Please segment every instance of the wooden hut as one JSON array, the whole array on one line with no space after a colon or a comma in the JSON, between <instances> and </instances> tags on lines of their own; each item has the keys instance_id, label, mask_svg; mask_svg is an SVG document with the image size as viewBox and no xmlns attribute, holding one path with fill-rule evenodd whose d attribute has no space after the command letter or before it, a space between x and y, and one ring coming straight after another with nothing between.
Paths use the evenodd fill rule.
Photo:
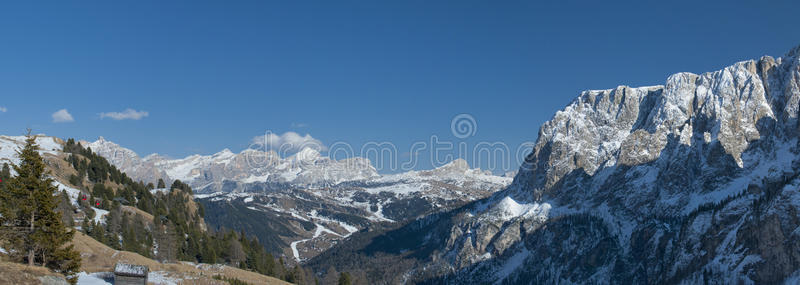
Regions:
<instances>
[{"instance_id":1,"label":"wooden hut","mask_svg":"<svg viewBox=\"0 0 800 285\"><path fill-rule=\"evenodd\" d=\"M116 263L114 270L114 284L119 285L146 285L148 277L149 269L147 266L141 265L137 265L121 263Z\"/></svg>"}]
</instances>

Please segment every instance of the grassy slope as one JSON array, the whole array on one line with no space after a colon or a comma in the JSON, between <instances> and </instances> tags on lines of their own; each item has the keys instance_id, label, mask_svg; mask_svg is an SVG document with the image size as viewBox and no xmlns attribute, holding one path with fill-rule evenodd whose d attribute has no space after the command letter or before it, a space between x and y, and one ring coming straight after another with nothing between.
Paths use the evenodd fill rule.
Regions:
<instances>
[{"instance_id":1,"label":"grassy slope","mask_svg":"<svg viewBox=\"0 0 800 285\"><path fill-rule=\"evenodd\" d=\"M81 271L90 272L108 272L113 271L114 264L118 262L130 263L144 265L148 266L151 271L164 271L168 277L173 277L179 279L192 280L187 282L194 284L216 284L218 281L210 279L215 275L220 275L238 279L253 284L290 284L278 279L252 272L221 265L213 265L203 264L195 265L184 263L167 263L163 264L135 253L131 252L115 250L81 233L76 233L72 243L81 254L83 259Z\"/></svg>"},{"instance_id":2,"label":"grassy slope","mask_svg":"<svg viewBox=\"0 0 800 285\"><path fill-rule=\"evenodd\" d=\"M92 272L108 272L113 271L113 267L116 262L124 262L143 265L147 265L151 271L164 271L168 277L174 277L178 279L193 279L186 284L228 284L211 278L215 275L220 275L241 280L251 284L290 284L279 279L240 269L222 265L213 265L205 264L195 265L180 263L163 264L156 261L132 252L115 250L80 232L76 232L72 242L75 246L76 250L80 252L83 260L81 271ZM62 276L40 267L24 269L11 269L19 267L28 268L24 265L4 262L5 267L0 266L0 284L29 284L24 280L39 284L38 276ZM48 154L44 156L49 171L53 178L66 185L75 186L68 183L68 175L77 173L64 159L66 154L52 155ZM124 206L123 211L142 214L148 222L152 220L152 215L132 207ZM8 281L20 280L20 282L5 282L4 276L23 276L16 279L8 279ZM24 274L10 274L10 272L28 272ZM116 188L120 185L105 185ZM24 276L33 276L29 278Z\"/></svg>"},{"instance_id":3,"label":"grassy slope","mask_svg":"<svg viewBox=\"0 0 800 285\"><path fill-rule=\"evenodd\" d=\"M64 276L53 272L47 269L47 268L35 266L33 267L22 264L4 261L0 261L0 284L29 285L37 285L42 284L42 280L39 278L47 277L51 277L55 280L64 280Z\"/></svg>"}]
</instances>

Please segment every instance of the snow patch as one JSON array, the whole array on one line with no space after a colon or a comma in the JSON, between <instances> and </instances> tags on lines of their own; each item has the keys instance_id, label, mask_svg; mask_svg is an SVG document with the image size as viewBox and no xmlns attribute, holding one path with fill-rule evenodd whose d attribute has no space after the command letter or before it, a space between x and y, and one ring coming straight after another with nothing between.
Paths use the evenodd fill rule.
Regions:
<instances>
[{"instance_id":1,"label":"snow patch","mask_svg":"<svg viewBox=\"0 0 800 285\"><path fill-rule=\"evenodd\" d=\"M329 218L323 216L319 216L317 211L313 209L309 215L312 219L316 219L319 220L338 224L347 231L349 232L348 234L343 237L347 237L351 234L358 231L358 228L341 221Z\"/></svg>"},{"instance_id":2,"label":"snow patch","mask_svg":"<svg viewBox=\"0 0 800 285\"><path fill-rule=\"evenodd\" d=\"M81 194L81 191L77 189L68 186L64 184L54 180L53 184L58 187L59 192L62 191L66 191L69 197L71 202L74 206L78 206L78 200Z\"/></svg>"},{"instance_id":3,"label":"snow patch","mask_svg":"<svg viewBox=\"0 0 800 285\"><path fill-rule=\"evenodd\" d=\"M101 209L94 207L91 208L95 211L95 215L93 219L95 223L99 224L101 223L105 223L104 218L105 216L109 214L109 211Z\"/></svg>"},{"instance_id":4,"label":"snow patch","mask_svg":"<svg viewBox=\"0 0 800 285\"><path fill-rule=\"evenodd\" d=\"M150 190L151 194L155 194L160 193L165 194L169 194L171 189L169 188L158 188Z\"/></svg>"},{"instance_id":5,"label":"snow patch","mask_svg":"<svg viewBox=\"0 0 800 285\"><path fill-rule=\"evenodd\" d=\"M78 279L77 284L82 285L104 285L108 284L109 285L114 284L105 280L105 279L109 278L110 272L100 272L94 273L78 272Z\"/></svg>"},{"instance_id":6,"label":"snow patch","mask_svg":"<svg viewBox=\"0 0 800 285\"><path fill-rule=\"evenodd\" d=\"M162 271L153 271L148 274L148 283L151 283L163 285L175 285L180 284L182 280L177 278L171 277L168 276L168 272Z\"/></svg>"},{"instance_id":7,"label":"snow patch","mask_svg":"<svg viewBox=\"0 0 800 285\"><path fill-rule=\"evenodd\" d=\"M225 194L225 192L213 192L215 193L207 194L194 194L194 197L197 199L202 199L219 196Z\"/></svg>"},{"instance_id":8,"label":"snow patch","mask_svg":"<svg viewBox=\"0 0 800 285\"><path fill-rule=\"evenodd\" d=\"M426 183L413 183L411 184L397 184L389 186L376 187L372 188L366 188L366 192L373 194L378 194L382 192L386 192L393 193L400 195L406 195L419 192L431 187Z\"/></svg>"},{"instance_id":9,"label":"snow patch","mask_svg":"<svg viewBox=\"0 0 800 285\"><path fill-rule=\"evenodd\" d=\"M552 207L549 203L519 203L509 196L505 196L502 200L492 207L488 213L491 217L507 221L519 217L527 218L536 216L547 217Z\"/></svg>"},{"instance_id":10,"label":"snow patch","mask_svg":"<svg viewBox=\"0 0 800 285\"><path fill-rule=\"evenodd\" d=\"M299 252L297 248L297 244L305 242L311 240L309 239L304 239L296 241L295 241L290 244L291 249L293 254L293 256L297 262L301 262L300 255L299 257Z\"/></svg>"}]
</instances>

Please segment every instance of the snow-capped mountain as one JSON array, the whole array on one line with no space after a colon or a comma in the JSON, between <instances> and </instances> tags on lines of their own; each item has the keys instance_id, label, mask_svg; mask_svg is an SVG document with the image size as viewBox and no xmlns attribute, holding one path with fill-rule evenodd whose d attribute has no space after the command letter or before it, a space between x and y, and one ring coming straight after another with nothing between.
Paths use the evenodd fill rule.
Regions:
<instances>
[{"instance_id":1,"label":"snow-capped mountain","mask_svg":"<svg viewBox=\"0 0 800 285\"><path fill-rule=\"evenodd\" d=\"M280 158L273 152L259 152L247 150L237 154L227 150L209 156L195 155L182 159L169 159L155 154L142 158L131 150L101 138L93 143L81 142L135 179L147 181L180 179L207 192L195 194L197 201L205 205L207 222L213 227L244 229L258 236L262 243L274 252L282 253L292 260L299 262L305 261L358 231L370 228L376 229L396 226L431 213L453 209L471 201L483 198L509 185L512 178L495 176L489 172L470 168L465 160L457 160L433 170L415 171L390 175L379 175L367 159L357 158L335 161L311 149L304 149L290 157ZM37 142L51 169L69 168L65 163L64 140L39 134ZM0 163L18 163L15 152L24 145L25 136L0 136ZM70 188L59 181L59 186L76 199L81 190ZM226 185L231 192L212 191L217 184ZM253 167L253 159L259 159L259 167ZM153 189L152 192L163 192L169 189Z\"/></svg>"},{"instance_id":2,"label":"snow-capped mountain","mask_svg":"<svg viewBox=\"0 0 800 285\"><path fill-rule=\"evenodd\" d=\"M435 212L453 209L468 202L483 198L509 185L513 178L496 176L490 172L470 168L466 161L460 159L432 170L414 171L389 175L379 175L368 159L358 158L335 160L322 155L314 149L306 148L291 156L282 159L275 151L261 151L248 149L236 154L227 149L212 155L194 155L181 159L169 159L155 154L142 158L134 152L102 138L94 142L81 142L136 179L153 182L159 178L169 181L178 179L192 186L199 201L205 205L207 210L206 221L213 225L245 229L258 235L272 250L281 252L299 262L307 260L357 231L386 224L390 227Z\"/></svg>"},{"instance_id":3,"label":"snow-capped mountain","mask_svg":"<svg viewBox=\"0 0 800 285\"><path fill-rule=\"evenodd\" d=\"M309 263L320 273L333 264L338 271L361 270L372 276L383 276L385 282L478 283L557 283L642 284L661 283L772 284L800 279L800 163L799 133L800 87L800 46L781 58L763 57L758 60L743 61L714 72L701 74L679 73L669 77L665 85L634 88L623 86L606 90L586 91L541 127L535 147L508 188L452 212L434 214L360 244L332 248Z\"/></svg>"},{"instance_id":4,"label":"snow-capped mountain","mask_svg":"<svg viewBox=\"0 0 800 285\"><path fill-rule=\"evenodd\" d=\"M180 180L192 186L197 193L230 192L241 192L246 190L248 184L254 183L273 184L288 184L305 187L323 187L349 181L365 180L379 176L369 160L362 158L353 158L341 160L333 160L310 148L305 148L290 157L282 158L274 151L263 151L247 149L239 153L234 153L226 149L212 155L194 155L181 159L169 159L157 154L153 154L143 158L131 150L101 138L94 142L80 141L84 146L89 147L95 152L108 159L116 166L138 180L154 182L161 177L167 181Z\"/></svg>"},{"instance_id":5,"label":"snow-capped mountain","mask_svg":"<svg viewBox=\"0 0 800 285\"><path fill-rule=\"evenodd\" d=\"M167 173L155 166L155 163L165 159L156 154L142 158L134 151L120 146L110 141L105 140L101 135L98 140L93 143L80 142L85 147L89 147L94 152L102 156L119 169L125 172L133 179L148 182L154 182L160 179L168 179Z\"/></svg>"}]
</instances>

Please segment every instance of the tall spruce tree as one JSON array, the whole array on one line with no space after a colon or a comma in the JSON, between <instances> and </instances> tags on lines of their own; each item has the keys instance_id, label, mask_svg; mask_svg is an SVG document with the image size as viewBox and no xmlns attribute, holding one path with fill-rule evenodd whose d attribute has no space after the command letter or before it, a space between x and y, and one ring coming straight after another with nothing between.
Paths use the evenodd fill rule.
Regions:
<instances>
[{"instance_id":1,"label":"tall spruce tree","mask_svg":"<svg viewBox=\"0 0 800 285\"><path fill-rule=\"evenodd\" d=\"M2 171L1 169L0 172L0 179L7 180L11 177L10 168L8 164L7 163L3 163Z\"/></svg>"},{"instance_id":2,"label":"tall spruce tree","mask_svg":"<svg viewBox=\"0 0 800 285\"><path fill-rule=\"evenodd\" d=\"M52 184L53 180L47 177L44 162L38 151L38 146L35 141L36 138L29 133L24 148L17 153L21 163L12 167L18 175L8 179L6 189L0 198L0 213L2 217L0 223L11 251L25 255L16 256L19 260L27 262L31 266L38 264L69 276L71 284L77 281L74 275L80 268L80 255L74 250L72 245L66 246L72 239L74 231L67 229L62 222L61 214L56 211L59 198L57 188Z\"/></svg>"},{"instance_id":3,"label":"tall spruce tree","mask_svg":"<svg viewBox=\"0 0 800 285\"><path fill-rule=\"evenodd\" d=\"M352 283L352 279L351 275L347 272L342 272L338 281L338 284L341 285L351 285Z\"/></svg>"}]
</instances>

